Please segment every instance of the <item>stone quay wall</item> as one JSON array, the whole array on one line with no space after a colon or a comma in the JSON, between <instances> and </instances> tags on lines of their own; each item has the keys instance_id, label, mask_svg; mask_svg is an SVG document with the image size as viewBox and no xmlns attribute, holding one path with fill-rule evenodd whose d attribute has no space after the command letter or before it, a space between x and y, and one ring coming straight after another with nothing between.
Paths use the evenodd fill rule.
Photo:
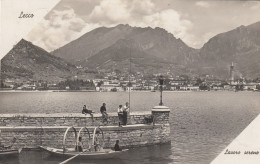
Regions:
<instances>
[{"instance_id":1,"label":"stone quay wall","mask_svg":"<svg viewBox=\"0 0 260 164\"><path fill-rule=\"evenodd\" d=\"M156 144L162 143L166 143L170 141L170 136L169 132L170 128L169 125L137 125L131 125L122 127L111 126L99 127L102 129L104 136L104 148L110 148L114 147L116 140L120 140L120 146L125 147L135 147ZM54 127L0 127L1 133L1 143L6 146L12 145L12 141L15 136L16 142L13 144L13 148L36 148L40 146L46 146L58 148L62 148L63 137L67 127L61 127L58 126ZM73 131L69 131L66 141L66 147L75 147L74 136ZM89 143L88 133L84 132L81 133L83 143ZM92 138L94 127L87 128L90 132L90 137ZM79 128L76 128L78 133Z\"/></svg>"},{"instance_id":2,"label":"stone quay wall","mask_svg":"<svg viewBox=\"0 0 260 164\"><path fill-rule=\"evenodd\" d=\"M81 134L84 143L89 143L93 135L94 128L98 126L102 131L104 135L104 141L103 146L107 148L112 148L117 140L120 140L120 146L125 147L133 147L157 144L170 142L169 110L164 110L160 111L156 109L149 112L142 112L132 113L128 118L128 124L125 126L119 126L119 121L117 113L108 113L108 122L104 122L101 114L94 114L92 118L88 113L87 115L74 113L58 114L0 114L0 140L2 145L8 146L12 145L15 148L36 148L40 146L47 146L59 148L62 148L62 144L65 131L69 127L75 127L77 134L81 127L87 127L90 134L90 138L84 129ZM71 128L66 139L66 147L75 147L75 134ZM13 143L14 138L17 140ZM150 122L154 120L154 123Z\"/></svg>"},{"instance_id":3,"label":"stone quay wall","mask_svg":"<svg viewBox=\"0 0 260 164\"><path fill-rule=\"evenodd\" d=\"M24 126L76 126L74 127L88 126L115 125L113 126L119 125L119 121L118 114L116 113L108 113L108 117L107 122L103 119L101 114L93 114L93 118L90 114L72 113L63 113L65 114L60 113L46 114L42 113L38 114L34 114L30 113L32 114L0 114L0 126L7 126L11 127ZM145 118L150 118L152 115L152 113L148 111L146 112L139 112L131 113L128 117L128 123L129 125L134 124L143 124L147 123Z\"/></svg>"}]
</instances>

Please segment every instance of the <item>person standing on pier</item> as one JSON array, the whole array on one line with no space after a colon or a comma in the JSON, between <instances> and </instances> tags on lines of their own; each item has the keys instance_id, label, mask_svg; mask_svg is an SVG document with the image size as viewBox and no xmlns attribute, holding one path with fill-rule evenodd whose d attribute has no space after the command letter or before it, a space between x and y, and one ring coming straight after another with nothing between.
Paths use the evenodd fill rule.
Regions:
<instances>
[{"instance_id":1,"label":"person standing on pier","mask_svg":"<svg viewBox=\"0 0 260 164\"><path fill-rule=\"evenodd\" d=\"M108 119L108 115L106 111L106 105L104 102L100 109L101 115L102 113L103 122L106 122L104 121L108 122L107 117Z\"/></svg>"},{"instance_id":2,"label":"person standing on pier","mask_svg":"<svg viewBox=\"0 0 260 164\"><path fill-rule=\"evenodd\" d=\"M127 123L127 117L129 110L129 104L127 101L125 105L123 108L123 125L126 125Z\"/></svg>"},{"instance_id":3,"label":"person standing on pier","mask_svg":"<svg viewBox=\"0 0 260 164\"><path fill-rule=\"evenodd\" d=\"M119 127L122 123L123 125L123 109L122 105L119 105L118 111L119 123Z\"/></svg>"}]
</instances>

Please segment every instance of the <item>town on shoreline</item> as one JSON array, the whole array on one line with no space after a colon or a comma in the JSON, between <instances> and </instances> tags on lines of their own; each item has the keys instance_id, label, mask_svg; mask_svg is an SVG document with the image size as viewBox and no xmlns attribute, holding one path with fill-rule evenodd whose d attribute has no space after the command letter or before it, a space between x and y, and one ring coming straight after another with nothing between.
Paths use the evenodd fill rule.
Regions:
<instances>
[{"instance_id":1,"label":"town on shoreline","mask_svg":"<svg viewBox=\"0 0 260 164\"><path fill-rule=\"evenodd\" d=\"M104 78L89 79L85 80L76 78L72 79L68 79L64 81L55 82L43 81L44 80L35 81L31 80L19 82L11 79L6 79L2 81L2 85L1 90L11 90L20 91L24 90L31 91L29 90L35 91L36 90L43 91L47 90L60 92L69 91L82 91L95 92L93 91L102 92L107 92L130 91L150 91L154 92L160 89L158 81L162 77L164 82L163 86L163 90L168 91L205 91L216 90L243 91L247 90L254 91L260 91L260 79L251 80L241 79L243 78L238 79L224 80L220 80L211 76L207 75L195 78L190 78L184 75L182 76L175 76L175 77L167 75L154 75L144 78L144 76L138 73L129 77L125 76L121 77L116 74L116 72L112 72L107 74Z\"/></svg>"}]
</instances>

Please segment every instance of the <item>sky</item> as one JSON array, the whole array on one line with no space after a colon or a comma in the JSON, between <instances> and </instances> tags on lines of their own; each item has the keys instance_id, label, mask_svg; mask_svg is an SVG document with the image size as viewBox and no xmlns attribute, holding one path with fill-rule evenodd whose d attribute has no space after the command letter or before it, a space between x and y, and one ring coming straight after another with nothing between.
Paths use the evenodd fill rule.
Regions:
<instances>
[{"instance_id":1,"label":"sky","mask_svg":"<svg viewBox=\"0 0 260 164\"><path fill-rule=\"evenodd\" d=\"M43 0L45 1L39 0L0 0L0 59L2 59L13 47L15 45L30 32L32 28L36 26L42 19L43 21L44 16L49 13L54 6L60 2L60 0ZM22 12L25 13L34 15L33 18L19 18Z\"/></svg>"},{"instance_id":2,"label":"sky","mask_svg":"<svg viewBox=\"0 0 260 164\"><path fill-rule=\"evenodd\" d=\"M209 0L205 1L189 0L61 0L45 17L27 36L26 39L43 48L48 51L52 51L78 38L84 34L98 27L104 26L107 27L113 27L119 24L127 24L138 27L145 27L149 26L153 28L158 27L163 28L174 35L176 38L180 38L189 46L195 48L200 48L212 37L216 35L233 29L242 25L248 25L260 21L260 1L243 1L239 0L229 1L222 0L216 1Z\"/></svg>"}]
</instances>

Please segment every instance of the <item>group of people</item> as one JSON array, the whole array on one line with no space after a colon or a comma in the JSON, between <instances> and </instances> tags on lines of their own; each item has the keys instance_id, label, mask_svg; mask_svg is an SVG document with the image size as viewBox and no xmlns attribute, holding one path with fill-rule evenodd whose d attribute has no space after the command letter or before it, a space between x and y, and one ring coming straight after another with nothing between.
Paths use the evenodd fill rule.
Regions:
<instances>
[{"instance_id":1,"label":"group of people","mask_svg":"<svg viewBox=\"0 0 260 164\"><path fill-rule=\"evenodd\" d=\"M124 125L128 124L127 123L127 116L130 111L129 112L130 108L130 107L128 102L126 102L124 106L120 105L119 106L118 111L117 109L119 120L119 126ZM100 108L100 111L102 115L103 121L107 123L108 121L108 115L106 109L106 105L104 102ZM86 107L86 105L84 105L82 110L82 114L90 114L92 118L93 121L93 113L95 113L91 110L88 110Z\"/></svg>"},{"instance_id":2,"label":"group of people","mask_svg":"<svg viewBox=\"0 0 260 164\"><path fill-rule=\"evenodd\" d=\"M127 116L129 112L129 105L127 101L126 104L124 106L120 105L119 106L117 113L118 111L119 122L120 120L119 125L126 125L127 123Z\"/></svg>"},{"instance_id":3,"label":"group of people","mask_svg":"<svg viewBox=\"0 0 260 164\"><path fill-rule=\"evenodd\" d=\"M117 109L119 120L119 126L128 124L127 123L127 116L130 111L130 107L128 102L126 102L124 106L120 105L119 106L118 111ZM103 121L104 122L108 122L108 115L106 109L106 105L104 102L100 108L100 111L102 115ZM93 113L95 113L91 110L88 110L86 107L86 105L84 105L82 110L82 114L90 114L93 121ZM79 139L77 147L77 151L82 152L83 150L82 137L79 137ZM119 140L116 140L116 145L115 143L114 150L116 151L120 151L122 150L119 145ZM95 151L99 151L100 150L98 146L100 146L95 138L95 142L94 149Z\"/></svg>"},{"instance_id":4,"label":"group of people","mask_svg":"<svg viewBox=\"0 0 260 164\"><path fill-rule=\"evenodd\" d=\"M96 136L93 147L89 147L88 151L89 149L89 151L93 151L97 152L102 151L103 148L102 147L100 144L98 139L97 138ZM79 137L79 139L76 149L76 151L81 152L83 152L83 148L82 137Z\"/></svg>"},{"instance_id":5,"label":"group of people","mask_svg":"<svg viewBox=\"0 0 260 164\"><path fill-rule=\"evenodd\" d=\"M97 136L95 139L94 146L93 144L94 148L93 150L97 152L99 151L103 151L101 150L103 149L99 143L98 138L97 140ZM83 152L83 148L82 137L79 137L79 139L76 149L76 151L81 152ZM119 145L119 140L116 140L116 143L114 147L114 151L120 151L122 150ZM90 147L89 151L92 151Z\"/></svg>"}]
</instances>

